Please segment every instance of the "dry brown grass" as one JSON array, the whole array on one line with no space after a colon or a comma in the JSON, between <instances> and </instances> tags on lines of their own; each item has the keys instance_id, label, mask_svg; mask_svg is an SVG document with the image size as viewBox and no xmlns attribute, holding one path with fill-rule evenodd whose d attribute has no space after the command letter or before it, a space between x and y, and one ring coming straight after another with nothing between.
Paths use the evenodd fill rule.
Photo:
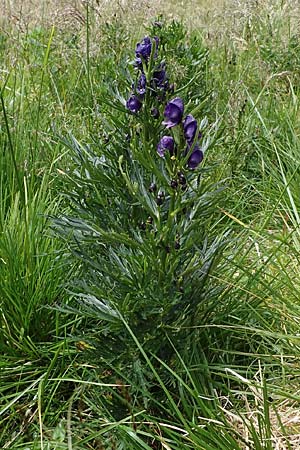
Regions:
<instances>
[{"instance_id":1,"label":"dry brown grass","mask_svg":"<svg viewBox=\"0 0 300 450\"><path fill-rule=\"evenodd\" d=\"M243 377L234 371L228 369L232 376L236 377L236 380L246 386L248 394L240 397L240 402L244 405L237 415L232 409L232 406L228 398L223 399L223 412L236 431L241 437L240 443L242 450L254 450L253 433L250 429L254 429L258 436L260 436L260 442L265 444L266 448L270 448L270 443L274 450L300 450L300 415L299 402L284 398L280 401L275 399L274 404L265 398L266 394L263 382L263 376L259 371L254 378L250 380ZM268 403L268 411L270 435L267 437L264 430L266 413L266 403ZM295 397L299 395L299 386L295 385L294 393Z\"/></svg>"},{"instance_id":2,"label":"dry brown grass","mask_svg":"<svg viewBox=\"0 0 300 450\"><path fill-rule=\"evenodd\" d=\"M299 408L296 404L289 403L286 401L276 408L276 412L271 409L269 419L270 419L271 437L263 441L266 445L268 440L274 450L299 450L300 446L300 413ZM259 409L250 408L248 404L248 410L243 415L243 420L240 415L232 414L226 409L225 413L239 435L243 437L243 441L247 441L247 444L243 444L241 439L241 445L244 445L243 450L253 450L253 441L249 429L252 425L258 434L260 429L259 420L259 416L263 416L263 411Z\"/></svg>"},{"instance_id":3,"label":"dry brown grass","mask_svg":"<svg viewBox=\"0 0 300 450\"><path fill-rule=\"evenodd\" d=\"M274 13L276 6L284 3L284 8L297 18L299 17L299 0L286 0L282 2L277 0L167 0L163 1L159 0L0 0L0 18L2 23L15 25L24 30L32 26L51 24L61 27L68 25L79 27L84 23L86 12L86 4L88 3L96 22L108 20L113 17L121 17L130 24L141 24L162 13L165 17L181 19L190 27L202 28L213 33L228 34L231 30L240 28L245 18L251 20L261 13L266 11L270 14Z\"/></svg>"},{"instance_id":4,"label":"dry brown grass","mask_svg":"<svg viewBox=\"0 0 300 450\"><path fill-rule=\"evenodd\" d=\"M210 42L223 41L234 42L237 47L247 45L244 36L246 23L249 31L259 23L261 18L268 17L270 21L286 21L286 30L291 28L298 33L300 20L300 0L162 0L0 0L0 29L16 28L25 33L31 28L39 26L54 26L63 32L67 29L78 32L85 29L87 3L89 8L91 22L92 42L99 41L99 33L100 25L113 19L119 19L130 27L133 38L139 37L145 24L149 24L150 20L161 14L166 18L182 20L189 29L201 29Z\"/></svg>"}]
</instances>

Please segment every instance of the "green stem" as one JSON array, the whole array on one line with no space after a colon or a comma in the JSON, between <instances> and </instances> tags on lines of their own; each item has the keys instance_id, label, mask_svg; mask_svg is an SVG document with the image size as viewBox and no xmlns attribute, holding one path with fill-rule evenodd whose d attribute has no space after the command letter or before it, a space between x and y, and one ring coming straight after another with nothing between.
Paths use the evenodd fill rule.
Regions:
<instances>
[{"instance_id":1,"label":"green stem","mask_svg":"<svg viewBox=\"0 0 300 450\"><path fill-rule=\"evenodd\" d=\"M48 64L49 56L52 42L54 34L54 27L53 25L51 31L50 36L48 42L46 51L43 62L43 66L42 70L40 86L38 99L37 112L36 128L35 133L35 139L33 149L34 147L34 158L36 155L38 137L38 133L40 117L41 105L42 93L46 68Z\"/></svg>"},{"instance_id":2,"label":"green stem","mask_svg":"<svg viewBox=\"0 0 300 450\"><path fill-rule=\"evenodd\" d=\"M2 109L3 113L4 121L6 129L8 141L8 145L11 155L16 177L19 190L22 196L24 202L24 192L22 186L16 161L14 147L12 141L9 124L4 101L3 94L3 92L4 88L0 90L0 96Z\"/></svg>"}]
</instances>

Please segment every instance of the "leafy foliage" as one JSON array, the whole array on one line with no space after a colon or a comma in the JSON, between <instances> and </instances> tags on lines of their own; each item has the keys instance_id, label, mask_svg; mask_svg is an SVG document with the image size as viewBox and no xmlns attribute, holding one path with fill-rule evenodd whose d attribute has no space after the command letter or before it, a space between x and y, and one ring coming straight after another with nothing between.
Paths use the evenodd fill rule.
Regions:
<instances>
[{"instance_id":1,"label":"leafy foliage","mask_svg":"<svg viewBox=\"0 0 300 450\"><path fill-rule=\"evenodd\" d=\"M150 112L156 105L161 118L165 103L148 88L146 92L143 109L140 113L131 115L120 108L110 119L110 138L101 145L83 146L71 135L65 143L73 152L77 168L69 177L73 180L68 194L77 216L67 216L55 221L68 238L71 233L73 239L72 252L80 260L84 277L75 287L79 300L103 322L99 325L100 346L106 345L113 359L121 355L123 365L127 361L132 347L122 320L128 323L144 347L169 359L172 354L166 338L171 326L178 331L176 340L180 341L182 330L203 318L213 290L209 275L219 260L220 251L224 244L223 237L208 234L209 225L213 219L219 188L210 177L210 168L190 172L186 167L186 156L180 154L183 144L178 126L173 134L178 142L178 155L173 157L167 153L164 159L159 157L156 150L162 128L161 120L151 117ZM151 56L147 70L147 86L160 63ZM203 149L208 146L209 131L204 131L204 120L200 126L205 136L203 140Z\"/></svg>"},{"instance_id":2,"label":"leafy foliage","mask_svg":"<svg viewBox=\"0 0 300 450\"><path fill-rule=\"evenodd\" d=\"M0 147L0 291L1 295L0 422L0 446L4 448L60 449L195 448L204 449L299 448L298 406L299 304L298 130L299 126L297 41L295 30L288 29L284 5L273 6L269 16L257 8L229 28L224 14L216 31L204 39L198 30L186 30L182 23L161 18L147 28L147 35L160 37L159 56L143 65L149 83L155 69L157 93L142 94L141 72L132 66L134 41L142 32L116 18L96 26L94 11L89 4L80 29L49 30L41 26L16 33L13 29L1 34L0 51L4 69L0 73L1 90ZM209 145L203 162L191 171L187 163L185 126L163 128L162 123L166 104L175 97L181 97L185 105L184 115L190 113L197 119L202 136L190 151ZM136 95L141 105L138 114L130 114L125 104L130 95ZM55 215L57 227L65 241L55 238L48 226ZM158 150L157 145L167 133L169 147ZM230 39L220 36L223 24L230 35ZM207 115L209 127L202 121Z\"/></svg>"}]
</instances>

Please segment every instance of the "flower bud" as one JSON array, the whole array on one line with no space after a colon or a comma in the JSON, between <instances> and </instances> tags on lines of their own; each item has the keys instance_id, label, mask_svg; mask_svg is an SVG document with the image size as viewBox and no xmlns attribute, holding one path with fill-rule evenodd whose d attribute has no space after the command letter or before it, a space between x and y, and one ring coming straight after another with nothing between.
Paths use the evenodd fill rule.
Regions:
<instances>
[{"instance_id":1,"label":"flower bud","mask_svg":"<svg viewBox=\"0 0 300 450\"><path fill-rule=\"evenodd\" d=\"M159 192L156 200L157 205L160 206L163 204L165 196L163 192Z\"/></svg>"},{"instance_id":2,"label":"flower bud","mask_svg":"<svg viewBox=\"0 0 300 450\"><path fill-rule=\"evenodd\" d=\"M164 157L165 152L168 151L169 151L171 155L173 154L174 150L174 145L175 145L173 137L169 136L163 136L159 142L157 146L157 151L160 157Z\"/></svg>"},{"instance_id":3,"label":"flower bud","mask_svg":"<svg viewBox=\"0 0 300 450\"><path fill-rule=\"evenodd\" d=\"M142 73L139 78L137 83L137 87L136 89L137 93L141 95L142 97L145 94L146 90L146 78L145 74Z\"/></svg>"},{"instance_id":4,"label":"flower bud","mask_svg":"<svg viewBox=\"0 0 300 450\"><path fill-rule=\"evenodd\" d=\"M200 163L202 162L203 158L203 153L200 149L198 145L196 145L193 151L188 160L188 167L193 170L197 168Z\"/></svg>"},{"instance_id":5,"label":"flower bud","mask_svg":"<svg viewBox=\"0 0 300 450\"><path fill-rule=\"evenodd\" d=\"M182 172L178 172L178 179L180 184L182 185L186 185L186 179L183 173Z\"/></svg>"},{"instance_id":6,"label":"flower bud","mask_svg":"<svg viewBox=\"0 0 300 450\"><path fill-rule=\"evenodd\" d=\"M183 125L184 134L185 138L189 144L192 144L195 138L197 130L197 122L191 114L188 114L184 120Z\"/></svg>"},{"instance_id":7,"label":"flower bud","mask_svg":"<svg viewBox=\"0 0 300 450\"><path fill-rule=\"evenodd\" d=\"M157 189L157 187L155 183L153 182L152 182L149 187L149 192L151 193L155 193Z\"/></svg>"},{"instance_id":8,"label":"flower bud","mask_svg":"<svg viewBox=\"0 0 300 450\"><path fill-rule=\"evenodd\" d=\"M153 223L153 217L149 216L146 222L148 225L154 224Z\"/></svg>"},{"instance_id":9,"label":"flower bud","mask_svg":"<svg viewBox=\"0 0 300 450\"><path fill-rule=\"evenodd\" d=\"M131 95L131 97L127 100L126 105L127 109L133 113L136 113L141 109L142 105L141 101L139 100L137 96L133 95Z\"/></svg>"},{"instance_id":10,"label":"flower bud","mask_svg":"<svg viewBox=\"0 0 300 450\"><path fill-rule=\"evenodd\" d=\"M174 246L175 250L176 250L180 249L180 242L177 240L176 239Z\"/></svg>"},{"instance_id":11,"label":"flower bud","mask_svg":"<svg viewBox=\"0 0 300 450\"><path fill-rule=\"evenodd\" d=\"M178 181L174 179L172 179L170 185L173 189L176 189L178 186Z\"/></svg>"}]
</instances>

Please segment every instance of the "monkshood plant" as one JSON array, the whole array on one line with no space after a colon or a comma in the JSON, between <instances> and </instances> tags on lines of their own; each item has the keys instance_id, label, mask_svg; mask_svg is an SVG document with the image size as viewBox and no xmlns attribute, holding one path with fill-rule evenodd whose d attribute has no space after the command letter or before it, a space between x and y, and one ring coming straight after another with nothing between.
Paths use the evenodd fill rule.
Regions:
<instances>
[{"instance_id":1,"label":"monkshood plant","mask_svg":"<svg viewBox=\"0 0 300 450\"><path fill-rule=\"evenodd\" d=\"M214 184L211 169L203 167L203 160L215 127L209 127L205 118L198 119L198 107L193 109L183 87L176 91L161 50L159 38L147 36L136 45L135 56L130 66L131 79L126 99L117 93L118 103L110 102L112 111L106 119L107 132L100 143L95 140L93 147L80 144L73 136L65 140L65 144L72 149L78 169L69 175L72 185L68 193L74 213L56 220L56 224L68 240L73 253L80 261L82 276L80 280L72 281L70 288L83 307L81 312L90 316L89 327L96 332L101 357L113 365L117 359L121 366L132 366L138 352L128 330L129 326L144 349L169 360L174 352L168 338L176 339L180 345L187 345L183 337L190 333L190 327L206 320L213 309L217 288L209 276L218 262L224 238L213 235L210 231L216 209L219 188Z\"/></svg>"}]
</instances>

